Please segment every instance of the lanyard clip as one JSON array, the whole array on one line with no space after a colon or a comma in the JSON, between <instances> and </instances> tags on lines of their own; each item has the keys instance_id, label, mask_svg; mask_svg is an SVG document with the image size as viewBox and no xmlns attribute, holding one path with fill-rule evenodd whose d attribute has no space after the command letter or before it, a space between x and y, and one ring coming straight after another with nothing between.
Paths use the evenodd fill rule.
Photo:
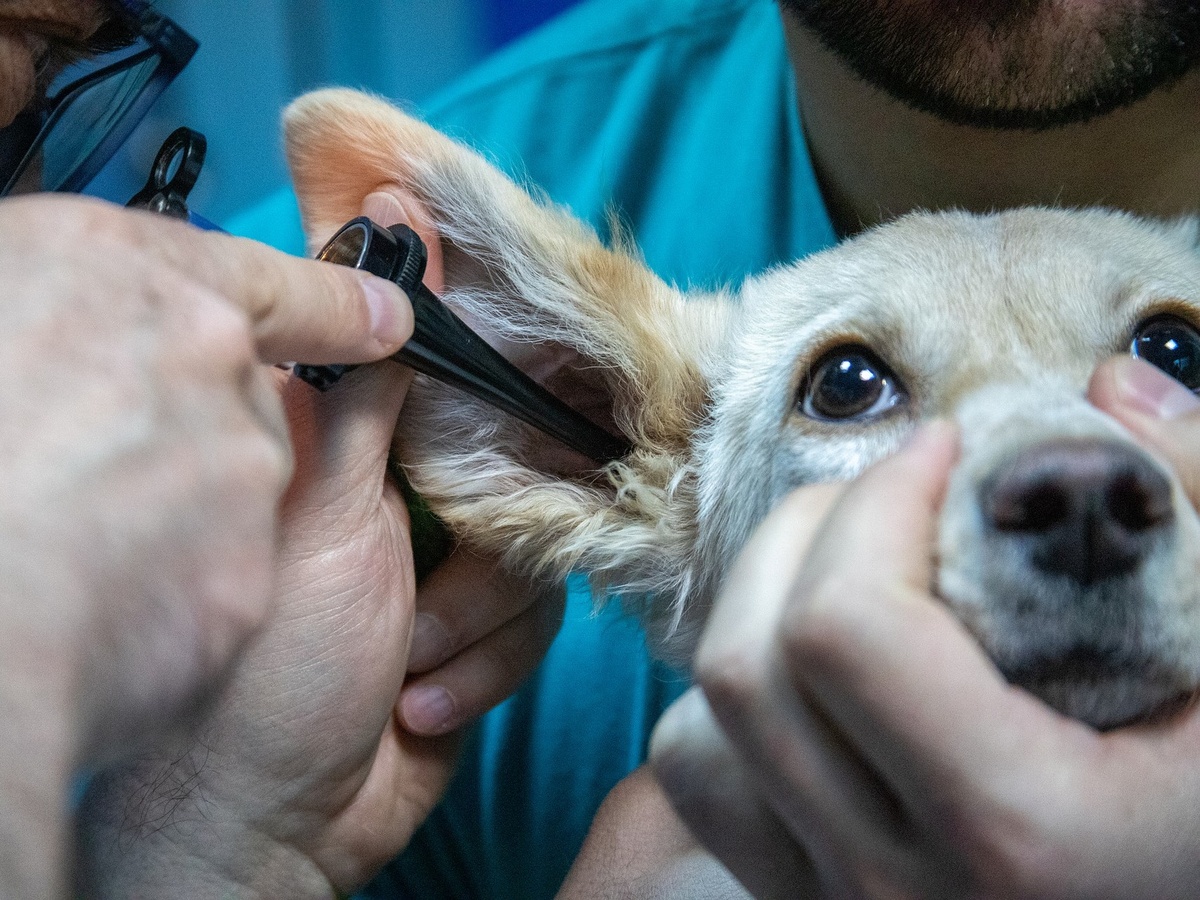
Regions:
<instances>
[{"instance_id":1,"label":"lanyard clip","mask_svg":"<svg viewBox=\"0 0 1200 900\"><path fill-rule=\"evenodd\" d=\"M163 214L186 221L190 219L187 199L199 176L206 157L207 142L203 134L182 126L172 133L163 144L154 160L149 179L144 188L126 203L127 207L143 209Z\"/></svg>"}]
</instances>

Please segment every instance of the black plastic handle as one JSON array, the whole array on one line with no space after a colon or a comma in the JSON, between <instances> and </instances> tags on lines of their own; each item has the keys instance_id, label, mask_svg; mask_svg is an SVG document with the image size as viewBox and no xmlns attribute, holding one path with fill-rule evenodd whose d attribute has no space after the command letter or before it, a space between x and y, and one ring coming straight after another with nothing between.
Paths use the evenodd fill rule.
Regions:
<instances>
[{"instance_id":1,"label":"black plastic handle","mask_svg":"<svg viewBox=\"0 0 1200 900\"><path fill-rule=\"evenodd\" d=\"M404 224L385 229L363 216L346 224L317 256L321 259L366 270L396 283L410 297L414 310L414 335L392 358L432 378L455 387L531 425L596 462L605 463L625 457L632 448L629 442L600 428L541 387L478 336L422 283L428 253L418 235ZM355 365L311 366L297 364L294 374L321 390L327 389Z\"/></svg>"},{"instance_id":2,"label":"black plastic handle","mask_svg":"<svg viewBox=\"0 0 1200 900\"><path fill-rule=\"evenodd\" d=\"M206 158L207 142L203 134L186 127L180 127L170 134L156 155L148 181L141 191L132 197L126 205L131 208L145 209L185 220L189 218L187 199L199 176Z\"/></svg>"}]
</instances>

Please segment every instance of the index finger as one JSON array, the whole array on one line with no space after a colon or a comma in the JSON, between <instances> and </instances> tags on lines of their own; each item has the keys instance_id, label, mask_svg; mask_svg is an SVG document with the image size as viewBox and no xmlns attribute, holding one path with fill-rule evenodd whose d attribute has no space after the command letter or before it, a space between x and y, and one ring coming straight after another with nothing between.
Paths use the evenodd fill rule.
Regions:
<instances>
[{"instance_id":1,"label":"index finger","mask_svg":"<svg viewBox=\"0 0 1200 900\"><path fill-rule=\"evenodd\" d=\"M175 268L213 290L246 313L259 356L265 362L302 361L310 364L372 362L392 354L412 335L412 309L407 297L396 285L368 273L338 265L293 257L254 241L215 232L205 232L146 213L131 216L146 246Z\"/></svg>"}]
</instances>

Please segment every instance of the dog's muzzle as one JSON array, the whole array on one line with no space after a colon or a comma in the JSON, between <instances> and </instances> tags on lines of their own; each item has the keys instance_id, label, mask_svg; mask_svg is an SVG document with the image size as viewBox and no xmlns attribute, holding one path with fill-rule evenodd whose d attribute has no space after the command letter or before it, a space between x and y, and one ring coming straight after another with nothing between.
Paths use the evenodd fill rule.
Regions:
<instances>
[{"instance_id":1,"label":"dog's muzzle","mask_svg":"<svg viewBox=\"0 0 1200 900\"><path fill-rule=\"evenodd\" d=\"M1100 727L1111 727L1144 716L1186 689L1181 674L1159 657L1162 610L1154 598L1157 566L1172 546L1176 523L1171 481L1148 456L1127 442L1095 436L1054 438L1026 447L1000 463L978 486L985 577L983 584L990 609L981 635L1008 680L1027 689L1062 712Z\"/></svg>"}]
</instances>

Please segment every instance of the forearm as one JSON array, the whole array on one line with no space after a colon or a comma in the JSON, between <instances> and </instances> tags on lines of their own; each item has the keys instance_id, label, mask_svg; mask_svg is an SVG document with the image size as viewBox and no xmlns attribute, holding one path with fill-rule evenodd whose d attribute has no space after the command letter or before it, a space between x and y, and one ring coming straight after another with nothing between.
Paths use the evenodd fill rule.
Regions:
<instances>
[{"instance_id":1,"label":"forearm","mask_svg":"<svg viewBox=\"0 0 1200 900\"><path fill-rule=\"evenodd\" d=\"M749 900L749 895L716 859L701 848L671 805L649 770L644 766L628 776L612 790L597 813L586 840L555 900L588 900L592 898L637 897L649 900L660 898L705 898L709 900Z\"/></svg>"},{"instance_id":2,"label":"forearm","mask_svg":"<svg viewBox=\"0 0 1200 900\"><path fill-rule=\"evenodd\" d=\"M82 898L174 897L244 900L286 897L298 900L333 900L337 895L324 874L298 849L281 844L253 826L235 820L226 808L206 793L199 769L177 763L154 771L136 767L98 777L90 788L80 809L77 832L77 895Z\"/></svg>"}]
</instances>

